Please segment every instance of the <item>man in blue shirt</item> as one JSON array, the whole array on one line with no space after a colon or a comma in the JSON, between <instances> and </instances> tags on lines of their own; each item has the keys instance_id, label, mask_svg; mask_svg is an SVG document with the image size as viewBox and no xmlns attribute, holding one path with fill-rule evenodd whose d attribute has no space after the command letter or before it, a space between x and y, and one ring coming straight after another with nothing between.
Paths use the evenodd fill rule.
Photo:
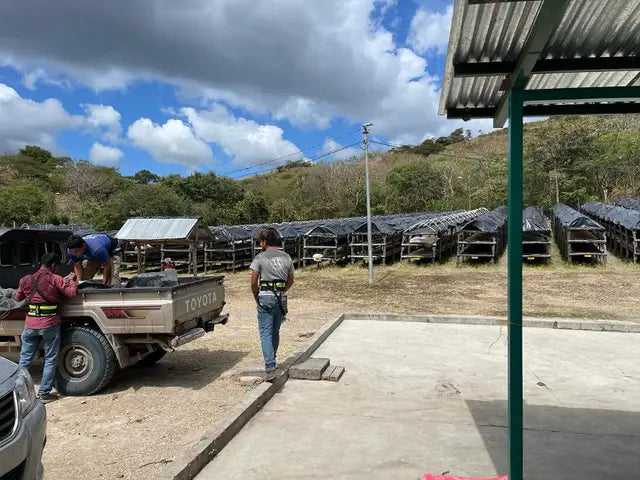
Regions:
<instances>
[{"instance_id":1,"label":"man in blue shirt","mask_svg":"<svg viewBox=\"0 0 640 480\"><path fill-rule=\"evenodd\" d=\"M105 234L91 234L84 237L73 235L67 240L67 252L71 260L74 264L74 271L77 277L78 281L87 280L91 280L95 275L101 266L103 267L103 280L105 285L109 285L120 286L120 280L119 274L121 261L120 248L118 240Z\"/></svg>"}]
</instances>

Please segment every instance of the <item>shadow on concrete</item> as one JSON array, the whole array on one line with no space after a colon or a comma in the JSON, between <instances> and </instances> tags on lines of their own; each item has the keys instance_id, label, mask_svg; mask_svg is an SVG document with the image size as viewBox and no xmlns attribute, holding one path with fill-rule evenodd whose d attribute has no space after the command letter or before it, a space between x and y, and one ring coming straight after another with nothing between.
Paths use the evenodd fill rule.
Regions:
<instances>
[{"instance_id":1,"label":"shadow on concrete","mask_svg":"<svg viewBox=\"0 0 640 480\"><path fill-rule=\"evenodd\" d=\"M524 462L524 477L528 480L601 480L614 479L627 480L640 478L640 412L530 405L525 405ZM497 471L502 475L508 474L508 448L507 401L488 401L466 400L467 404Z\"/></svg>"}]
</instances>

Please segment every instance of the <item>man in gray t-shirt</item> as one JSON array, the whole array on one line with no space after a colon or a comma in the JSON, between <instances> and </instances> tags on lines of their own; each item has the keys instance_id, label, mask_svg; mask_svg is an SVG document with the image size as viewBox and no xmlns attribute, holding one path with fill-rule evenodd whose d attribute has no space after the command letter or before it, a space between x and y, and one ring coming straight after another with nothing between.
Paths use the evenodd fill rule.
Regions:
<instances>
[{"instance_id":1,"label":"man in gray t-shirt","mask_svg":"<svg viewBox=\"0 0 640 480\"><path fill-rule=\"evenodd\" d=\"M258 235L258 241L263 251L256 256L251 265L251 286L254 297L257 303L257 311L259 331L265 365L266 379L271 380L275 377L276 361L276 355L279 343L279 331L287 312L287 292L294 283L294 270L293 263L289 255L285 252L278 250L281 239L277 231L272 228L264 228Z\"/></svg>"}]
</instances>

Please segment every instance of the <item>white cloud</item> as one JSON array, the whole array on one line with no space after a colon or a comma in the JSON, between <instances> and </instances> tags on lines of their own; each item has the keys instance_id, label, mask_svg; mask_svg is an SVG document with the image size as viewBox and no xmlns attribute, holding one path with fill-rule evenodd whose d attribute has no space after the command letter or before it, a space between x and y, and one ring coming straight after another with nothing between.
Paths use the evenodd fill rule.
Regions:
<instances>
[{"instance_id":1,"label":"white cloud","mask_svg":"<svg viewBox=\"0 0 640 480\"><path fill-rule=\"evenodd\" d=\"M444 13L441 13L423 9L418 9L411 22L407 42L415 51L421 54L445 54L448 42L453 10L453 5L449 5Z\"/></svg>"},{"instance_id":2,"label":"white cloud","mask_svg":"<svg viewBox=\"0 0 640 480\"><path fill-rule=\"evenodd\" d=\"M87 122L88 126L96 130L100 131L102 136L106 139L112 142L117 142L123 129L122 128L120 122L121 118L121 114L110 105L94 104L83 104L87 118Z\"/></svg>"},{"instance_id":3,"label":"white cloud","mask_svg":"<svg viewBox=\"0 0 640 480\"><path fill-rule=\"evenodd\" d=\"M288 119L293 126L300 127L315 127L321 129L327 129L330 125L330 117L319 113L320 109L314 101L299 97L287 100L285 104L274 113L274 117L279 120Z\"/></svg>"},{"instance_id":4,"label":"white cloud","mask_svg":"<svg viewBox=\"0 0 640 480\"><path fill-rule=\"evenodd\" d=\"M354 157L360 158L363 153L359 147L355 146L346 148L337 152L335 151L343 148L343 145L342 145L332 138L328 137L325 141L323 145L323 153L330 154L328 158L336 160L341 160L350 159ZM336 153L329 153L334 152Z\"/></svg>"},{"instance_id":5,"label":"white cloud","mask_svg":"<svg viewBox=\"0 0 640 480\"><path fill-rule=\"evenodd\" d=\"M276 125L262 125L242 117L236 117L220 104L214 104L207 110L197 110L193 108L182 108L181 112L187 119L197 136L206 141L215 143L239 165L246 165L274 159L278 157L286 156L281 163L302 158L302 154L295 154L299 149L295 144L283 138L283 130Z\"/></svg>"},{"instance_id":6,"label":"white cloud","mask_svg":"<svg viewBox=\"0 0 640 480\"><path fill-rule=\"evenodd\" d=\"M211 148L202 140L195 136L193 130L179 119L170 119L163 125L154 124L149 118L140 118L128 127L127 137L138 147L147 150L157 162L173 164L181 164L191 169L195 169L201 166L209 166L213 160Z\"/></svg>"},{"instance_id":7,"label":"white cloud","mask_svg":"<svg viewBox=\"0 0 640 480\"><path fill-rule=\"evenodd\" d=\"M96 165L111 166L118 166L122 157L124 154L120 149L104 145L96 141L92 146L89 153L89 160Z\"/></svg>"},{"instance_id":8,"label":"white cloud","mask_svg":"<svg viewBox=\"0 0 640 480\"><path fill-rule=\"evenodd\" d=\"M56 141L57 134L62 131L80 128L84 123L84 117L69 114L57 99L49 99L39 102L21 97L14 89L0 82L0 152L13 152L27 144L35 144L54 151L59 151Z\"/></svg>"},{"instance_id":9,"label":"white cloud","mask_svg":"<svg viewBox=\"0 0 640 480\"><path fill-rule=\"evenodd\" d=\"M436 114L440 80L426 74L426 62L415 52L396 44L392 34L372 14L378 5L378 18L393 1L359 0L326 0L315 2L284 0L257 3L253 0L191 0L187 7L165 0L150 2L131 2L127 0L96 2L22 0L18 2L7 2L0 17L0 59L24 71L39 67L56 76L63 74L95 89L122 88L136 81L153 79L176 85L180 90L239 107L251 114L269 114L277 120L286 119L296 126L327 128L332 118L341 117L354 122L377 121L378 134L392 138L403 134L417 140L425 136L447 133L455 126ZM448 39L449 13L434 14L421 9L414 19L410 45L421 52L430 49L441 51ZM26 24L31 26L30 32L21 27ZM39 35L30 35L31 30L39 31Z\"/></svg>"},{"instance_id":10,"label":"white cloud","mask_svg":"<svg viewBox=\"0 0 640 480\"><path fill-rule=\"evenodd\" d=\"M43 68L38 67L31 70L25 71L23 75L22 82L24 86L30 90L35 90L37 84L42 83L52 85L63 88L68 88L69 84L63 80L51 77Z\"/></svg>"}]
</instances>

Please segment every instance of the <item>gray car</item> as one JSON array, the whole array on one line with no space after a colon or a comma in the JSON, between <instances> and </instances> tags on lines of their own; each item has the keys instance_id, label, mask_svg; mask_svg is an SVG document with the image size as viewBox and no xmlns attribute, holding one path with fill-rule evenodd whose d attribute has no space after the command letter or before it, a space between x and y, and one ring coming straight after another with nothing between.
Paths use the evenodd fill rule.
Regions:
<instances>
[{"instance_id":1,"label":"gray car","mask_svg":"<svg viewBox=\"0 0 640 480\"><path fill-rule=\"evenodd\" d=\"M30 375L27 370L4 358L0 357L0 480L31 480L43 478L43 469L41 460L46 437L46 412L44 406L36 397L33 383Z\"/></svg>"}]
</instances>

